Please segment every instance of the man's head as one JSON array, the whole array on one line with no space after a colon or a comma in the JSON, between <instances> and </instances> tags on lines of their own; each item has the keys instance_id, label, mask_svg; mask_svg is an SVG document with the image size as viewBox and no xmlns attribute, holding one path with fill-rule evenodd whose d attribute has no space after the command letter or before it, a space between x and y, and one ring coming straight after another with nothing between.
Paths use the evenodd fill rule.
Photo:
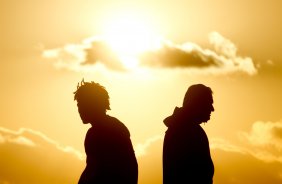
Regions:
<instances>
[{"instance_id":1,"label":"man's head","mask_svg":"<svg viewBox=\"0 0 282 184\"><path fill-rule=\"evenodd\" d=\"M110 110L109 96L108 93L105 88L98 83L93 82L84 82L84 79L80 84L78 83L77 89L74 93L74 98L77 102L78 110L83 123L92 123L100 117L106 113L106 110Z\"/></svg>"},{"instance_id":2,"label":"man's head","mask_svg":"<svg viewBox=\"0 0 282 184\"><path fill-rule=\"evenodd\" d=\"M202 84L196 84L189 87L185 95L183 103L183 109L189 111L189 114L193 116L193 120L194 118L198 123L207 122L210 118L211 112L214 111L213 102L212 92L211 88L208 87Z\"/></svg>"}]
</instances>

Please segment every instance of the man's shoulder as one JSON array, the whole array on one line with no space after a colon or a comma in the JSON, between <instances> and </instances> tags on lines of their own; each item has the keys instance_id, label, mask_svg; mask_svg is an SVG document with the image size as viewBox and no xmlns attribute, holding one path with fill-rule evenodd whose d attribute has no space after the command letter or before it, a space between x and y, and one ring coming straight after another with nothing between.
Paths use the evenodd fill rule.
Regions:
<instances>
[{"instance_id":1,"label":"man's shoulder","mask_svg":"<svg viewBox=\"0 0 282 184\"><path fill-rule=\"evenodd\" d=\"M125 136L130 136L130 133L127 127L118 119L114 117L107 115L107 122L106 122L108 127L113 131L117 133L121 133L127 135Z\"/></svg>"}]
</instances>

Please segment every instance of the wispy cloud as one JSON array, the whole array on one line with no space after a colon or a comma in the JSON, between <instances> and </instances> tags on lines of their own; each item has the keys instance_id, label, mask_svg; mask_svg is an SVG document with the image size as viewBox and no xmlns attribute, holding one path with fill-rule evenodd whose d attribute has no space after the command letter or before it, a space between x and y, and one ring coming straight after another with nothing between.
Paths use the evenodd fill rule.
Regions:
<instances>
[{"instance_id":1,"label":"wispy cloud","mask_svg":"<svg viewBox=\"0 0 282 184\"><path fill-rule=\"evenodd\" d=\"M253 155L254 155L258 158L269 162L277 161L281 163L282 163L282 123L281 121L275 122L266 122L258 121L253 124L251 129L250 132L240 132L239 135L241 139L248 142L254 151L252 151Z\"/></svg>"},{"instance_id":2,"label":"wispy cloud","mask_svg":"<svg viewBox=\"0 0 282 184\"><path fill-rule=\"evenodd\" d=\"M265 162L278 162L282 164L282 122L266 122L258 121L254 122L249 132L238 132L238 138L244 145L239 146L228 141L223 139L217 138L212 138L210 141L211 149L217 149L229 152L235 152L243 154L251 155L256 158Z\"/></svg>"},{"instance_id":3,"label":"wispy cloud","mask_svg":"<svg viewBox=\"0 0 282 184\"><path fill-rule=\"evenodd\" d=\"M160 41L160 47L149 50L147 50L135 56L140 68L141 67L151 69L164 69L162 68L171 69L175 68L186 69L191 69L202 72L207 72L216 74L219 73L224 73L243 72L252 75L257 74L257 69L254 64L252 58L239 56L237 53L237 49L236 45L216 32L212 32L209 36L209 41L213 49L206 49L194 43L189 42L182 44L176 44L167 40ZM82 43L76 44L68 44L60 48L50 49L45 49L42 54L44 58L53 59L55 67L60 68L65 68L76 71L95 69L95 66L103 65L105 67L113 70L122 71L128 70L123 64L123 60L125 58L118 53L101 37L86 38Z\"/></svg>"},{"instance_id":4,"label":"wispy cloud","mask_svg":"<svg viewBox=\"0 0 282 184\"><path fill-rule=\"evenodd\" d=\"M238 152L228 151L220 149L213 149L212 151L213 161L215 166L215 170L214 183L235 184L246 183L251 184L264 183L281 184L282 180L281 174L282 172L281 168L282 164L278 162L274 162L270 163L263 160L259 159L251 154Z\"/></svg>"},{"instance_id":5,"label":"wispy cloud","mask_svg":"<svg viewBox=\"0 0 282 184\"><path fill-rule=\"evenodd\" d=\"M41 132L26 128L21 128L17 131L14 131L6 128L0 127L0 144L9 143L17 144L32 147L54 147L61 151L75 155L78 158L82 160L84 158L83 154L79 151L69 146L63 146L54 140L48 137L42 133Z\"/></svg>"},{"instance_id":6,"label":"wispy cloud","mask_svg":"<svg viewBox=\"0 0 282 184\"><path fill-rule=\"evenodd\" d=\"M73 148L68 146L63 146L42 133L31 129L23 128L16 131L1 127L0 128L0 148L1 152L0 163L2 169L0 173L0 183L52 183L56 184L67 183L76 183L83 168L84 162L82 154Z\"/></svg>"},{"instance_id":7,"label":"wispy cloud","mask_svg":"<svg viewBox=\"0 0 282 184\"><path fill-rule=\"evenodd\" d=\"M252 144L258 146L262 146L271 145L278 149L278 150L282 151L282 122L266 122L258 121L253 124L250 132L248 133L242 133L243 136Z\"/></svg>"},{"instance_id":8,"label":"wispy cloud","mask_svg":"<svg viewBox=\"0 0 282 184\"><path fill-rule=\"evenodd\" d=\"M210 140L210 148L213 149L217 149L222 150L228 152L233 152L237 153L246 154L247 152L247 150L241 147L235 145L228 141L224 139L218 138L213 138L211 139Z\"/></svg>"},{"instance_id":9,"label":"wispy cloud","mask_svg":"<svg viewBox=\"0 0 282 184\"><path fill-rule=\"evenodd\" d=\"M143 143L142 144L140 143L134 146L135 153L137 157L143 156L146 155L149 148L152 144L158 141L163 140L163 136L157 135L154 136L149 138Z\"/></svg>"},{"instance_id":10,"label":"wispy cloud","mask_svg":"<svg viewBox=\"0 0 282 184\"><path fill-rule=\"evenodd\" d=\"M186 43L181 45L177 45L172 43L168 43L164 44L162 48L158 50L145 53L141 63L149 66L153 66L167 68L189 68L204 69L208 72L217 73L244 72L252 75L257 73L257 69L256 69L252 60L250 57L242 57L237 55L237 47L229 40L225 38L217 32L212 32L209 36L209 40L211 45L213 46L214 50L209 49L205 49L194 43Z\"/></svg>"},{"instance_id":11,"label":"wispy cloud","mask_svg":"<svg viewBox=\"0 0 282 184\"><path fill-rule=\"evenodd\" d=\"M247 144L242 145L238 145L221 138L210 138L210 145L213 159L215 166L215 172L216 170L214 181L216 183L223 183L227 184L236 183L248 183L252 184L261 183L271 183L276 184L281 183L282 179L281 175L282 171L281 169L282 163L278 156L273 154L272 152L268 151L266 147L261 147L259 150L257 147L253 147ZM242 141L246 142L246 138ZM242 136L240 133L240 137Z\"/></svg>"},{"instance_id":12,"label":"wispy cloud","mask_svg":"<svg viewBox=\"0 0 282 184\"><path fill-rule=\"evenodd\" d=\"M22 145L33 147L37 145L30 139L26 137L21 135L21 133L15 132L8 129L7 129L0 127L0 144L7 143L5 142L12 143Z\"/></svg>"}]
</instances>

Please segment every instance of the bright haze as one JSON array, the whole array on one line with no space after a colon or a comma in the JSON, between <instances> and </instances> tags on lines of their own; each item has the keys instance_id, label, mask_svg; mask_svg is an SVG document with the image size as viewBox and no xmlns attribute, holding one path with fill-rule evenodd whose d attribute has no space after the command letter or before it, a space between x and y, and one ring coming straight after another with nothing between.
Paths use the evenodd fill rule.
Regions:
<instances>
[{"instance_id":1,"label":"bright haze","mask_svg":"<svg viewBox=\"0 0 282 184\"><path fill-rule=\"evenodd\" d=\"M163 120L172 113L175 106L181 106L184 95L189 86L196 83L202 83L212 88L214 97L214 109L210 121L202 125L209 138L212 156L215 166L214 184L223 184L246 183L251 184L268 183L277 184L282 182L282 85L282 40L281 33L282 1L277 0L263 1L224 1L220 0L156 1L104 1L68 0L46 1L11 1L0 1L0 74L1 78L0 135L0 183L76 183L85 165L84 138L89 125L83 125L78 114L76 103L73 99L73 93L81 80L98 82L106 88L110 96L111 110L107 113L120 119L129 129L139 164L139 184L162 184L162 149L163 137L166 130Z\"/></svg>"}]
</instances>

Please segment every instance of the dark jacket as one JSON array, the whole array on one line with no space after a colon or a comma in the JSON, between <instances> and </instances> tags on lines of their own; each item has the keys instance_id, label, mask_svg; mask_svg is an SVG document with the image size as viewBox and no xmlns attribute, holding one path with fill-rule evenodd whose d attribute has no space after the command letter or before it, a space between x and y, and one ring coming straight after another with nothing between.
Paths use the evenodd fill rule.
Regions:
<instances>
[{"instance_id":1,"label":"dark jacket","mask_svg":"<svg viewBox=\"0 0 282 184\"><path fill-rule=\"evenodd\" d=\"M173 115L165 119L164 122L168 128L165 135L163 149L163 184L176 184L180 183L187 184L211 184L214 172L214 166L210 154L209 144L208 139L206 134L200 125L190 121L188 117L181 108L175 108Z\"/></svg>"},{"instance_id":2,"label":"dark jacket","mask_svg":"<svg viewBox=\"0 0 282 184\"><path fill-rule=\"evenodd\" d=\"M85 140L85 150L87 157L87 163L86 167L79 180L79 184L110 184L115 183L132 184L136 184L138 179L138 167L132 144L130 138L130 134L127 128L120 121L112 117L108 116L105 122L94 124L92 126L88 131Z\"/></svg>"}]
</instances>

